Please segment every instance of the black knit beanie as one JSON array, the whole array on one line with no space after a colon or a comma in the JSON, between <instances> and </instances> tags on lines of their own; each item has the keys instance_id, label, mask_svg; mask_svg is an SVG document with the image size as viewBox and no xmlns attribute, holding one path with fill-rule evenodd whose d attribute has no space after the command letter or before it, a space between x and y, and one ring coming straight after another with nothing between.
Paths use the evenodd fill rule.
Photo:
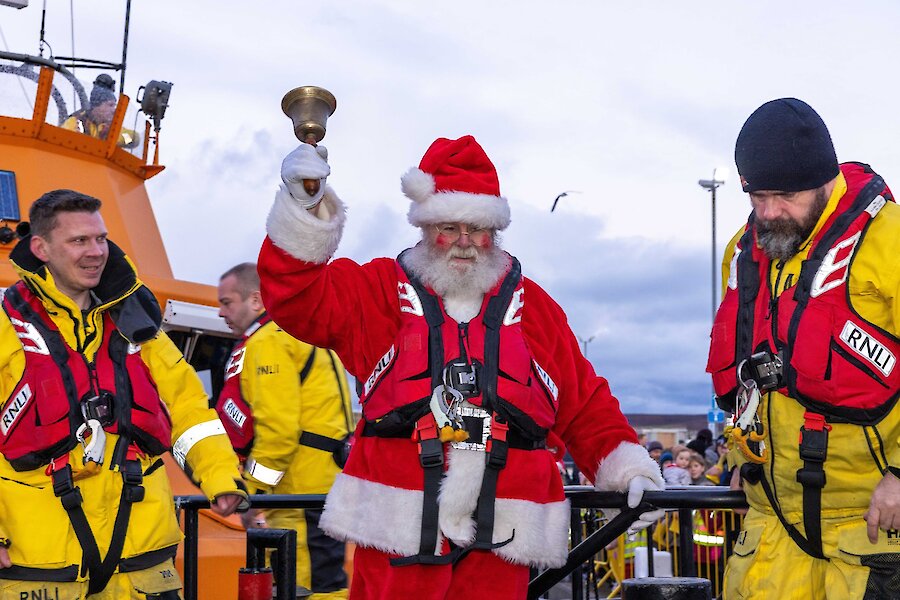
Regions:
<instances>
[{"instance_id":1,"label":"black knit beanie","mask_svg":"<svg viewBox=\"0 0 900 600\"><path fill-rule=\"evenodd\" d=\"M771 190L793 192L816 189L838 176L839 168L833 144L825 123L812 107L800 100L793 98L782 98L765 103L752 113L743 126L738 136L735 149L735 161L744 192Z\"/></svg>"},{"instance_id":2,"label":"black knit beanie","mask_svg":"<svg viewBox=\"0 0 900 600\"><path fill-rule=\"evenodd\" d=\"M115 86L114 80L108 74L100 74L95 80L89 99L91 107L95 107L106 102L117 102L117 98L114 92Z\"/></svg>"}]
</instances>

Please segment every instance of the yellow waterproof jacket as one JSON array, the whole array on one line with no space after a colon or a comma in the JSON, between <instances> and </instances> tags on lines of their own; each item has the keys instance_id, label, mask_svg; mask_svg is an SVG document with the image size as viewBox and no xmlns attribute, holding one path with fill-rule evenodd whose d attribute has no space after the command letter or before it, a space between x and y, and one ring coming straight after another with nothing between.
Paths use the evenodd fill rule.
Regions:
<instances>
[{"instance_id":1,"label":"yellow waterproof jacket","mask_svg":"<svg viewBox=\"0 0 900 600\"><path fill-rule=\"evenodd\" d=\"M880 423L871 427L834 423L828 438L827 458L824 464L827 484L822 491L822 517L860 516L868 507L873 490L881 479L886 465L900 466L900 406L896 406ZM851 304L861 317L895 336L900 335L900 206L889 201L872 221L850 267L848 286ZM798 402L775 391L763 395L758 412L767 430L766 444L771 458L764 466L765 475L771 483L782 510L790 522L802 520L802 486L796 481L796 471L803 466L798 453L798 438L805 408ZM810 242L817 234L848 188L843 175L839 175L836 186L816 227L797 254L785 263L779 278L777 261L773 261L769 277L775 296L784 291L786 280L797 281L802 260L806 258ZM774 514L760 484L750 485L745 482L744 490L751 506L768 514ZM728 286L732 258L743 229L728 243L723 262L723 284ZM728 464L742 465L746 460L736 448L729 453Z\"/></svg>"},{"instance_id":2,"label":"yellow waterproof jacket","mask_svg":"<svg viewBox=\"0 0 900 600\"><path fill-rule=\"evenodd\" d=\"M343 439L351 429L351 412L345 368L333 351L315 347L295 339L285 332L272 320L263 325L247 339L243 369L240 374L241 396L251 406L254 422L254 442L246 465L256 465L256 469L245 468L245 475L250 493L303 494L323 494L328 492L340 470L329 452L299 444L300 435L305 431L334 439Z\"/></svg>"},{"instance_id":3,"label":"yellow waterproof jacket","mask_svg":"<svg viewBox=\"0 0 900 600\"><path fill-rule=\"evenodd\" d=\"M208 408L208 398L197 375L165 333L159 332L155 338L140 345L142 358L172 419L172 445L186 455L186 464L206 496L211 500L226 493L244 495L236 458L215 412ZM0 537L10 540L9 555L15 567L61 569L73 574L82 561L82 550L44 466L31 471L16 472L5 458L0 455ZM50 273L26 250L27 258L12 265L40 298L66 343L91 361L102 343L103 313L135 294L149 295L134 272L133 263L111 243L110 257L97 291L113 278L116 291L106 297L94 297L94 307L84 312L57 289ZM159 456L139 457L144 477L145 499L133 504L121 559L130 559L124 570L148 567L163 561L167 549L179 543L183 537L176 519L171 489ZM104 464L97 474L75 480L83 498L83 509L103 558L107 550L123 487L122 474L108 470L118 435L107 432ZM5 405L23 374L26 362L24 349L5 311L0 310L0 401ZM83 449L79 444L69 453L69 463L77 474L82 468ZM21 579L13 572L0 569L0 578Z\"/></svg>"},{"instance_id":4,"label":"yellow waterproof jacket","mask_svg":"<svg viewBox=\"0 0 900 600\"><path fill-rule=\"evenodd\" d=\"M109 126L108 124L99 124L90 119L86 111L78 111L70 116L62 123L61 127L69 130L76 131L100 139L105 139ZM132 148L137 146L141 139L133 129L122 128L117 142L118 146L125 148Z\"/></svg>"}]
</instances>

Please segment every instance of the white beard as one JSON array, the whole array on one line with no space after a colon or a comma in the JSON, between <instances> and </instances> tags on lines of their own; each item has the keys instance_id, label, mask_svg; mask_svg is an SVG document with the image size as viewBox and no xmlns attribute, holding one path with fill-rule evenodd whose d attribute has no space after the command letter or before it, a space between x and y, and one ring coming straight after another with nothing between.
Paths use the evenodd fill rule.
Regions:
<instances>
[{"instance_id":1,"label":"white beard","mask_svg":"<svg viewBox=\"0 0 900 600\"><path fill-rule=\"evenodd\" d=\"M508 269L511 262L510 257L495 244L485 249L479 249L473 246L462 248L454 245L447 251L443 251L427 241L423 240L404 254L404 266L424 284L434 290L441 299L448 315L458 322L467 322L479 314L484 295L493 288ZM449 262L455 257L476 259L470 264L462 265Z\"/></svg>"}]
</instances>

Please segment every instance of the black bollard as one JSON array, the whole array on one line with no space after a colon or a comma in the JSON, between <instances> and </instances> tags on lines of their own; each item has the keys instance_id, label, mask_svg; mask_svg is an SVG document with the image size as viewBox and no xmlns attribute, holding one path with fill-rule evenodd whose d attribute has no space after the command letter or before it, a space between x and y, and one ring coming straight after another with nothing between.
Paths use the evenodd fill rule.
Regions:
<instances>
[{"instance_id":1,"label":"black bollard","mask_svg":"<svg viewBox=\"0 0 900 600\"><path fill-rule=\"evenodd\" d=\"M626 579L622 583L622 600L712 600L711 582L707 579L691 577L649 577Z\"/></svg>"}]
</instances>

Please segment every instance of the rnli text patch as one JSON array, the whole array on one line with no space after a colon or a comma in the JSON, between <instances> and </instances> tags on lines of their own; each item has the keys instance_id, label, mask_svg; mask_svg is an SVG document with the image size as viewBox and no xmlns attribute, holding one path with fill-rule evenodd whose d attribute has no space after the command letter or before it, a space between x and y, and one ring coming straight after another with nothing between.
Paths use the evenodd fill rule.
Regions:
<instances>
[{"instance_id":1,"label":"rnli text patch","mask_svg":"<svg viewBox=\"0 0 900 600\"><path fill-rule=\"evenodd\" d=\"M0 434L6 435L22 413L24 409L33 396L30 386L27 382L20 391L11 399L6 407L0 415Z\"/></svg>"},{"instance_id":2,"label":"rnli text patch","mask_svg":"<svg viewBox=\"0 0 900 600\"><path fill-rule=\"evenodd\" d=\"M896 358L887 348L855 324L848 320L843 327L840 337L846 344L862 358L874 366L885 376L889 376L895 366Z\"/></svg>"}]
</instances>

